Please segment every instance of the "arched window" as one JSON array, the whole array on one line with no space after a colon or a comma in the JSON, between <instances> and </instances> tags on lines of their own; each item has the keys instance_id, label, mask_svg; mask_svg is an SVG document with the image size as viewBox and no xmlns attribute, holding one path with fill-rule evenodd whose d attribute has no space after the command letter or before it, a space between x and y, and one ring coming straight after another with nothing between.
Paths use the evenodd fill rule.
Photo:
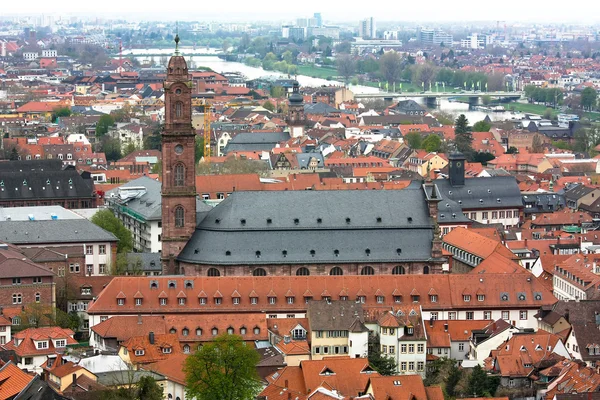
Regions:
<instances>
[{"instance_id":1,"label":"arched window","mask_svg":"<svg viewBox=\"0 0 600 400\"><path fill-rule=\"evenodd\" d=\"M183 207L178 205L175 209L175 226L176 228L180 228L184 227L185 220L184 215L185 212Z\"/></svg>"},{"instance_id":2,"label":"arched window","mask_svg":"<svg viewBox=\"0 0 600 400\"><path fill-rule=\"evenodd\" d=\"M175 186L184 186L185 180L185 168L183 164L180 163L175 166L174 183Z\"/></svg>"},{"instance_id":3,"label":"arched window","mask_svg":"<svg viewBox=\"0 0 600 400\"><path fill-rule=\"evenodd\" d=\"M370 266L367 266L363 267L360 273L362 275L374 275L375 273L374 269Z\"/></svg>"},{"instance_id":4,"label":"arched window","mask_svg":"<svg viewBox=\"0 0 600 400\"><path fill-rule=\"evenodd\" d=\"M207 275L210 277L216 277L220 276L220 273L218 269L214 268L210 268L207 272Z\"/></svg>"},{"instance_id":5,"label":"arched window","mask_svg":"<svg viewBox=\"0 0 600 400\"><path fill-rule=\"evenodd\" d=\"M41 297L40 293L35 293L35 302L38 303L40 302L41 298Z\"/></svg>"},{"instance_id":6,"label":"arched window","mask_svg":"<svg viewBox=\"0 0 600 400\"><path fill-rule=\"evenodd\" d=\"M335 267L330 270L330 275L343 275L343 270L339 267Z\"/></svg>"},{"instance_id":7,"label":"arched window","mask_svg":"<svg viewBox=\"0 0 600 400\"><path fill-rule=\"evenodd\" d=\"M253 270L253 276L266 276L267 274L265 269L261 268L257 268Z\"/></svg>"},{"instance_id":8,"label":"arched window","mask_svg":"<svg viewBox=\"0 0 600 400\"><path fill-rule=\"evenodd\" d=\"M423 269L423 274L429 274L430 270L429 266L424 266Z\"/></svg>"},{"instance_id":9,"label":"arched window","mask_svg":"<svg viewBox=\"0 0 600 400\"><path fill-rule=\"evenodd\" d=\"M296 271L296 275L299 276L306 276L310 275L310 271L305 267L301 267Z\"/></svg>"},{"instance_id":10,"label":"arched window","mask_svg":"<svg viewBox=\"0 0 600 400\"><path fill-rule=\"evenodd\" d=\"M393 268L392 273L394 275L401 275L406 274L405 268L402 266L397 266Z\"/></svg>"},{"instance_id":11,"label":"arched window","mask_svg":"<svg viewBox=\"0 0 600 400\"><path fill-rule=\"evenodd\" d=\"M178 102L175 103L175 116L178 118L182 117L183 111L183 103L178 101Z\"/></svg>"}]
</instances>

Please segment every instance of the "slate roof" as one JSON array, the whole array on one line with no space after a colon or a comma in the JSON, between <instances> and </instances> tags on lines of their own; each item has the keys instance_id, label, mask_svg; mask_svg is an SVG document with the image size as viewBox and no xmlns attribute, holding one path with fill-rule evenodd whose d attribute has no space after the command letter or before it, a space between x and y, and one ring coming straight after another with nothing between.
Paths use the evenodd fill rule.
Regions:
<instances>
[{"instance_id":1,"label":"slate roof","mask_svg":"<svg viewBox=\"0 0 600 400\"><path fill-rule=\"evenodd\" d=\"M555 306L554 311L565 317L572 326L572 335L574 335L577 341L577 344L580 349L581 358L587 362L596 362L600 361L600 354L590 355L586 346L595 345L600 345L600 337L599 333L600 325L600 315L596 315L600 307L600 300L583 300L575 302L568 302L560 301Z\"/></svg>"},{"instance_id":2,"label":"slate roof","mask_svg":"<svg viewBox=\"0 0 600 400\"><path fill-rule=\"evenodd\" d=\"M62 168L62 160L31 160L29 161L22 161L0 162L0 200L54 199L75 198L94 198L94 188L92 179L84 179L73 167Z\"/></svg>"},{"instance_id":3,"label":"slate roof","mask_svg":"<svg viewBox=\"0 0 600 400\"><path fill-rule=\"evenodd\" d=\"M577 200L596 190L596 188L583 185L577 185L565 192L565 195L566 199L571 200Z\"/></svg>"},{"instance_id":4,"label":"slate roof","mask_svg":"<svg viewBox=\"0 0 600 400\"><path fill-rule=\"evenodd\" d=\"M443 199L439 204L440 213L444 207L446 200L451 200L457 203L464 210L468 210L510 208L523 208L521 194L516 179L512 176L495 176L469 179L465 179L464 186L453 187L448 179L438 179L434 181L437 186Z\"/></svg>"},{"instance_id":5,"label":"slate roof","mask_svg":"<svg viewBox=\"0 0 600 400\"><path fill-rule=\"evenodd\" d=\"M84 219L78 220L57 220L35 221L3 221L0 225L0 240L13 244L31 244L64 243L101 242L116 242L117 238L111 233Z\"/></svg>"},{"instance_id":6,"label":"slate roof","mask_svg":"<svg viewBox=\"0 0 600 400\"><path fill-rule=\"evenodd\" d=\"M313 301L308 301L307 312L307 316L311 331L322 330L347 330L357 332L365 332L369 330L364 326L364 317L362 304L354 301ZM357 319L359 323L355 323Z\"/></svg>"},{"instance_id":7,"label":"slate roof","mask_svg":"<svg viewBox=\"0 0 600 400\"><path fill-rule=\"evenodd\" d=\"M319 102L321 103L310 103L304 105L304 110L305 114L311 114L326 115L332 113L339 113L339 110L325 103Z\"/></svg>"},{"instance_id":8,"label":"slate roof","mask_svg":"<svg viewBox=\"0 0 600 400\"><path fill-rule=\"evenodd\" d=\"M127 269L130 270L136 269L138 261L141 263L141 270L145 272L158 272L162 271L162 266L160 260L160 253L140 252L142 253L135 252L127 253L127 258L128 262Z\"/></svg>"},{"instance_id":9,"label":"slate roof","mask_svg":"<svg viewBox=\"0 0 600 400\"><path fill-rule=\"evenodd\" d=\"M318 168L324 168L324 159L322 153L296 153L295 155L300 169L308 169L310 160L313 158L317 159Z\"/></svg>"},{"instance_id":10,"label":"slate roof","mask_svg":"<svg viewBox=\"0 0 600 400\"><path fill-rule=\"evenodd\" d=\"M224 150L224 155L230 152L251 151L269 151L273 149L276 144L289 140L291 136L286 132L241 132L235 136L229 141Z\"/></svg>"},{"instance_id":11,"label":"slate roof","mask_svg":"<svg viewBox=\"0 0 600 400\"><path fill-rule=\"evenodd\" d=\"M558 193L523 193L522 196L524 206L531 205L531 207L524 207L524 213L527 214L551 212L562 209L566 206L565 196Z\"/></svg>"},{"instance_id":12,"label":"slate roof","mask_svg":"<svg viewBox=\"0 0 600 400\"><path fill-rule=\"evenodd\" d=\"M235 192L210 211L198 225L195 232L179 256L180 261L213 265L301 263L346 262L425 261L431 259L431 242L433 238L433 228L426 204L423 191L419 184L413 184L404 190L384 191L292 191L270 192Z\"/></svg>"},{"instance_id":13,"label":"slate roof","mask_svg":"<svg viewBox=\"0 0 600 400\"><path fill-rule=\"evenodd\" d=\"M140 215L146 220L160 220L162 214L161 182L150 178L146 176L143 176L126 183L117 188L111 190L106 193L106 197L110 202L114 202ZM119 200L119 188L130 188L132 187L145 187L146 191L142 196L131 198L127 198L123 200ZM115 197L111 197L114 193Z\"/></svg>"}]
</instances>

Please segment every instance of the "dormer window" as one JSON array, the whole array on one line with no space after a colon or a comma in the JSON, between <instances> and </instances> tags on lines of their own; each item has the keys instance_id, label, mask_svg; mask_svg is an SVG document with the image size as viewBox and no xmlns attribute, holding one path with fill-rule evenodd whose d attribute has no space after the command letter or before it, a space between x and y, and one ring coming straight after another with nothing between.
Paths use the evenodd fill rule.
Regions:
<instances>
[{"instance_id":1,"label":"dormer window","mask_svg":"<svg viewBox=\"0 0 600 400\"><path fill-rule=\"evenodd\" d=\"M201 336L202 334L202 330L201 328L197 328L196 331L196 336Z\"/></svg>"},{"instance_id":2,"label":"dormer window","mask_svg":"<svg viewBox=\"0 0 600 400\"><path fill-rule=\"evenodd\" d=\"M420 296L418 295L412 295L411 298L412 296L412 301L415 303L419 302L420 298Z\"/></svg>"},{"instance_id":3,"label":"dormer window","mask_svg":"<svg viewBox=\"0 0 600 400\"><path fill-rule=\"evenodd\" d=\"M81 294L84 295L91 295L91 288L82 288L81 290Z\"/></svg>"},{"instance_id":4,"label":"dormer window","mask_svg":"<svg viewBox=\"0 0 600 400\"><path fill-rule=\"evenodd\" d=\"M167 305L167 298L161 298L160 301L160 305L163 306Z\"/></svg>"},{"instance_id":5,"label":"dormer window","mask_svg":"<svg viewBox=\"0 0 600 400\"><path fill-rule=\"evenodd\" d=\"M222 298L220 297L215 297L214 300L215 305L221 305L222 303Z\"/></svg>"},{"instance_id":6,"label":"dormer window","mask_svg":"<svg viewBox=\"0 0 600 400\"><path fill-rule=\"evenodd\" d=\"M471 298L471 296L469 295L463 295L463 301L466 302L470 302Z\"/></svg>"},{"instance_id":7,"label":"dormer window","mask_svg":"<svg viewBox=\"0 0 600 400\"><path fill-rule=\"evenodd\" d=\"M188 336L189 334L189 330L188 328L184 328L182 331L182 335L184 336Z\"/></svg>"},{"instance_id":8,"label":"dormer window","mask_svg":"<svg viewBox=\"0 0 600 400\"><path fill-rule=\"evenodd\" d=\"M438 301L438 296L436 295L430 295L430 302L435 303Z\"/></svg>"},{"instance_id":9,"label":"dormer window","mask_svg":"<svg viewBox=\"0 0 600 400\"><path fill-rule=\"evenodd\" d=\"M199 300L199 304L202 305L206 305L207 303L207 298L205 297L200 297Z\"/></svg>"},{"instance_id":10,"label":"dormer window","mask_svg":"<svg viewBox=\"0 0 600 400\"><path fill-rule=\"evenodd\" d=\"M162 348L163 355L164 354L170 354L172 352L172 348L170 347L166 347Z\"/></svg>"},{"instance_id":11,"label":"dormer window","mask_svg":"<svg viewBox=\"0 0 600 400\"><path fill-rule=\"evenodd\" d=\"M240 303L240 297L233 297L232 300L233 300L233 304L235 305L239 305Z\"/></svg>"},{"instance_id":12,"label":"dormer window","mask_svg":"<svg viewBox=\"0 0 600 400\"><path fill-rule=\"evenodd\" d=\"M366 296L357 296L357 302L364 304L366 301Z\"/></svg>"},{"instance_id":13,"label":"dormer window","mask_svg":"<svg viewBox=\"0 0 600 400\"><path fill-rule=\"evenodd\" d=\"M38 341L36 345L37 349L47 349L48 347L48 341Z\"/></svg>"},{"instance_id":14,"label":"dormer window","mask_svg":"<svg viewBox=\"0 0 600 400\"><path fill-rule=\"evenodd\" d=\"M213 336L217 336L218 334L218 329L215 327L214 329L213 327L211 332Z\"/></svg>"},{"instance_id":15,"label":"dormer window","mask_svg":"<svg viewBox=\"0 0 600 400\"><path fill-rule=\"evenodd\" d=\"M478 294L477 296L477 300L480 301L484 301L485 299L485 295L481 294Z\"/></svg>"},{"instance_id":16,"label":"dormer window","mask_svg":"<svg viewBox=\"0 0 600 400\"><path fill-rule=\"evenodd\" d=\"M135 301L135 305L137 306L141 306L142 304L142 298L136 298Z\"/></svg>"},{"instance_id":17,"label":"dormer window","mask_svg":"<svg viewBox=\"0 0 600 400\"><path fill-rule=\"evenodd\" d=\"M123 306L125 302L125 300L121 298L119 299L117 299L117 303L119 306Z\"/></svg>"},{"instance_id":18,"label":"dormer window","mask_svg":"<svg viewBox=\"0 0 600 400\"><path fill-rule=\"evenodd\" d=\"M256 297L251 297L250 300L252 305L256 305L258 302L258 298Z\"/></svg>"},{"instance_id":19,"label":"dormer window","mask_svg":"<svg viewBox=\"0 0 600 400\"><path fill-rule=\"evenodd\" d=\"M135 351L135 355L138 356L143 356L145 353L146 352L142 349L136 349Z\"/></svg>"},{"instance_id":20,"label":"dormer window","mask_svg":"<svg viewBox=\"0 0 600 400\"><path fill-rule=\"evenodd\" d=\"M402 296L396 295L394 297L393 295L394 303L401 303L402 301Z\"/></svg>"},{"instance_id":21,"label":"dormer window","mask_svg":"<svg viewBox=\"0 0 600 400\"><path fill-rule=\"evenodd\" d=\"M313 297L311 296L304 296L304 300L306 304L307 303L313 299Z\"/></svg>"},{"instance_id":22,"label":"dormer window","mask_svg":"<svg viewBox=\"0 0 600 400\"><path fill-rule=\"evenodd\" d=\"M382 304L384 301L384 296L376 296L376 301L378 304Z\"/></svg>"},{"instance_id":23,"label":"dormer window","mask_svg":"<svg viewBox=\"0 0 600 400\"><path fill-rule=\"evenodd\" d=\"M181 307L182 306L186 304L186 298L180 298L178 299L178 303Z\"/></svg>"},{"instance_id":24,"label":"dormer window","mask_svg":"<svg viewBox=\"0 0 600 400\"><path fill-rule=\"evenodd\" d=\"M269 304L273 305L276 304L276 297L268 297L268 300Z\"/></svg>"}]
</instances>

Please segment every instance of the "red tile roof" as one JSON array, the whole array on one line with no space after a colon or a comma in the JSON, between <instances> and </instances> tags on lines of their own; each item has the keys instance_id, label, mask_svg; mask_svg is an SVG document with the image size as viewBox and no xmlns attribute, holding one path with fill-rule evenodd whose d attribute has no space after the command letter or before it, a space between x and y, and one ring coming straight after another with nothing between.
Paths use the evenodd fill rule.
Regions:
<instances>
[{"instance_id":1,"label":"red tile roof","mask_svg":"<svg viewBox=\"0 0 600 400\"><path fill-rule=\"evenodd\" d=\"M0 399L11 399L27 387L34 378L34 377L19 369L16 365L11 362L7 362L0 370Z\"/></svg>"},{"instance_id":2,"label":"red tile roof","mask_svg":"<svg viewBox=\"0 0 600 400\"><path fill-rule=\"evenodd\" d=\"M28 328L13 335L13 340L4 345L6 349L15 351L17 355L21 357L51 354L58 352L63 352L66 348L56 348L51 340L66 339L66 345L79 344L73 337L75 333L71 330L58 327L41 327L39 328ZM44 349L38 349L34 341L48 341L48 347ZM15 344L18 339L19 345Z\"/></svg>"}]
</instances>

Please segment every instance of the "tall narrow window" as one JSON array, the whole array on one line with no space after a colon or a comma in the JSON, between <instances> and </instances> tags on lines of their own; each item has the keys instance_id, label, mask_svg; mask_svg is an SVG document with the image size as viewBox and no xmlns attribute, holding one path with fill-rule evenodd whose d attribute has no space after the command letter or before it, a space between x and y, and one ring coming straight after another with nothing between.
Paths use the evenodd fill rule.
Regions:
<instances>
[{"instance_id":1,"label":"tall narrow window","mask_svg":"<svg viewBox=\"0 0 600 400\"><path fill-rule=\"evenodd\" d=\"M179 228L184 227L184 221L185 223L184 216L184 208L181 206L177 206L175 209L175 227Z\"/></svg>"},{"instance_id":2,"label":"tall narrow window","mask_svg":"<svg viewBox=\"0 0 600 400\"><path fill-rule=\"evenodd\" d=\"M184 186L185 176L185 168L183 164L177 164L175 167L175 186Z\"/></svg>"},{"instance_id":3,"label":"tall narrow window","mask_svg":"<svg viewBox=\"0 0 600 400\"><path fill-rule=\"evenodd\" d=\"M175 105L175 116L178 118L182 117L183 111L183 103L181 102L176 102Z\"/></svg>"}]
</instances>

